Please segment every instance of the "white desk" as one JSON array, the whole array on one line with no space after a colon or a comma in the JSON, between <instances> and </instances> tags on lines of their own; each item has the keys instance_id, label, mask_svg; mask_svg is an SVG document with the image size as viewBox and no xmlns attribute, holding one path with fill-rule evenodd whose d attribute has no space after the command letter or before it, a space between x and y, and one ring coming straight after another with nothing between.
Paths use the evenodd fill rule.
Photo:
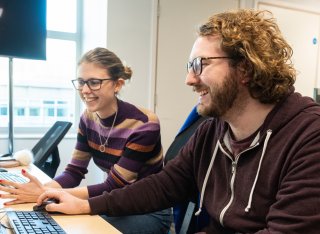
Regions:
<instances>
[{"instance_id":1,"label":"white desk","mask_svg":"<svg viewBox=\"0 0 320 234\"><path fill-rule=\"evenodd\" d=\"M97 215L52 215L56 222L69 234L98 234L103 233L114 234L121 233L106 221ZM51 180L48 176L35 166L31 165L27 167L8 168L8 171L13 171L18 170L18 171L24 168L37 177L43 183L47 182ZM31 210L35 203L30 203L26 204L21 204L17 205L5 206L14 210ZM2 207L6 199L0 199L0 204Z\"/></svg>"}]
</instances>

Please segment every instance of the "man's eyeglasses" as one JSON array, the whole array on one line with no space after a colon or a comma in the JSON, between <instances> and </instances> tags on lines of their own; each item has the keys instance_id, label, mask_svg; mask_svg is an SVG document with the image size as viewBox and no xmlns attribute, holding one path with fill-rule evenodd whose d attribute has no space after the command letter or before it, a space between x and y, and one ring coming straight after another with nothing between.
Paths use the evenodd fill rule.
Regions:
<instances>
[{"instance_id":1,"label":"man's eyeglasses","mask_svg":"<svg viewBox=\"0 0 320 234\"><path fill-rule=\"evenodd\" d=\"M102 82L108 80L113 80L112 78L100 79L96 79L92 78L92 79L85 80L81 79L76 79L72 80L73 86L74 84L75 89L80 90L82 90L85 84L90 88L88 89L95 91L100 89L101 87Z\"/></svg>"},{"instance_id":2,"label":"man's eyeglasses","mask_svg":"<svg viewBox=\"0 0 320 234\"><path fill-rule=\"evenodd\" d=\"M215 59L233 59L230 57L225 56L221 56L219 57L197 57L195 58L191 61L187 63L187 69L188 73L192 70L195 75L198 76L202 73L203 62L204 60Z\"/></svg>"}]
</instances>

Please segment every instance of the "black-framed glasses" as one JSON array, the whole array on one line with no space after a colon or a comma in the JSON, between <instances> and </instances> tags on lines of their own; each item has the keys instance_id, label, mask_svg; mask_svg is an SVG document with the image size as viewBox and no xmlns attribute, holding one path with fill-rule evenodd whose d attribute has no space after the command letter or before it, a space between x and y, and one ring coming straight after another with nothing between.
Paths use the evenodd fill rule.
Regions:
<instances>
[{"instance_id":1,"label":"black-framed glasses","mask_svg":"<svg viewBox=\"0 0 320 234\"><path fill-rule=\"evenodd\" d=\"M87 80L80 79L76 79L72 80L73 86L74 84L75 89L80 90L82 90L85 84L90 88L88 89L95 91L100 89L101 87L102 82L105 81L109 80L113 80L114 79L110 78L101 79L92 78Z\"/></svg>"},{"instance_id":2,"label":"black-framed glasses","mask_svg":"<svg viewBox=\"0 0 320 234\"><path fill-rule=\"evenodd\" d=\"M224 56L219 56L217 57L197 57L195 58L191 61L187 63L187 69L188 73L192 70L195 75L198 76L202 73L203 62L204 60L215 59L232 59L232 57Z\"/></svg>"}]
</instances>

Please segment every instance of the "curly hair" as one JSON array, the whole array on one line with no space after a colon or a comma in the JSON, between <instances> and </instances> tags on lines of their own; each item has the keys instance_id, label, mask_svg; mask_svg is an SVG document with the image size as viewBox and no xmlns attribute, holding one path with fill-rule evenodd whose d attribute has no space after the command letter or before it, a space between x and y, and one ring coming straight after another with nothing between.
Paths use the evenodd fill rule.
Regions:
<instances>
[{"instance_id":1,"label":"curly hair","mask_svg":"<svg viewBox=\"0 0 320 234\"><path fill-rule=\"evenodd\" d=\"M129 80L130 79L132 75L132 71L130 67L124 65L116 54L106 48L98 47L97 48L90 50L84 54L81 58L78 63L78 65L80 65L85 62L89 63L93 63L107 70L111 77L115 80L121 78L125 80Z\"/></svg>"},{"instance_id":2,"label":"curly hair","mask_svg":"<svg viewBox=\"0 0 320 234\"><path fill-rule=\"evenodd\" d=\"M231 62L232 67L240 63L244 63L246 72L252 76L247 86L252 97L257 99L263 103L273 103L277 102L290 93L296 78L296 71L293 67L291 60L292 53L292 49L283 37L275 20L272 16L271 12L267 11L260 11L245 9L235 11L231 11L217 14L209 18L208 21L199 27L198 36L208 36L217 35L221 37L221 47L223 51L227 53L230 57L235 58Z\"/></svg>"}]
</instances>

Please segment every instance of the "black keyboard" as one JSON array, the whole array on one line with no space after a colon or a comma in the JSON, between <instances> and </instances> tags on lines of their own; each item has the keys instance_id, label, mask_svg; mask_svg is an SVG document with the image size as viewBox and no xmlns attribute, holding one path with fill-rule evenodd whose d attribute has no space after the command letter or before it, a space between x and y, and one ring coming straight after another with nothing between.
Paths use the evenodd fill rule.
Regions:
<instances>
[{"instance_id":1,"label":"black keyboard","mask_svg":"<svg viewBox=\"0 0 320 234\"><path fill-rule=\"evenodd\" d=\"M14 231L14 233L19 234L44 233L49 234L64 234L66 233L56 222L47 212L24 211L9 211L5 213L7 213L7 217L11 227Z\"/></svg>"}]
</instances>

